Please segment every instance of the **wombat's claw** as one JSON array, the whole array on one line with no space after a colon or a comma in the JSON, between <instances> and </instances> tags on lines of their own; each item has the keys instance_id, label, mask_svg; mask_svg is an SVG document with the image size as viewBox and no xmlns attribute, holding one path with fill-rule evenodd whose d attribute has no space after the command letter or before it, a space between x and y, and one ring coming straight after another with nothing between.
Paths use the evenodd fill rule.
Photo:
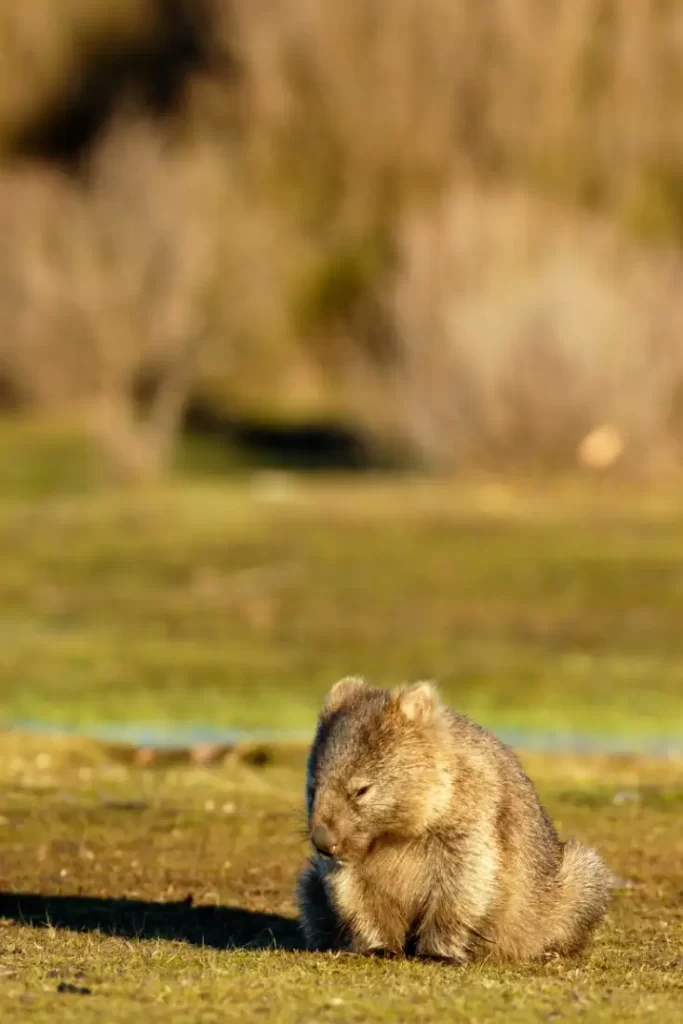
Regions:
<instances>
[{"instance_id":1,"label":"wombat's claw","mask_svg":"<svg viewBox=\"0 0 683 1024\"><path fill-rule=\"evenodd\" d=\"M379 947L373 947L362 951L362 955L382 959L397 959L400 955L396 951Z\"/></svg>"}]
</instances>

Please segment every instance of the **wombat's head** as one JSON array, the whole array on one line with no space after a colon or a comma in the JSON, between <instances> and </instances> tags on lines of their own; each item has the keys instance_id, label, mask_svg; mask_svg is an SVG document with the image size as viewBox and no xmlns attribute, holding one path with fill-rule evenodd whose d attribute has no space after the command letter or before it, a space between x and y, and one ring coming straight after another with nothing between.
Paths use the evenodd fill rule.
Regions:
<instances>
[{"instance_id":1,"label":"wombat's head","mask_svg":"<svg viewBox=\"0 0 683 1024\"><path fill-rule=\"evenodd\" d=\"M373 688L360 679L349 678L339 681L330 692L322 712L308 762L307 803L311 841L320 854L343 860L361 859L376 843L419 837L446 808L450 797L450 778L443 752L444 722L443 709L432 683L419 683L392 691Z\"/></svg>"}]
</instances>

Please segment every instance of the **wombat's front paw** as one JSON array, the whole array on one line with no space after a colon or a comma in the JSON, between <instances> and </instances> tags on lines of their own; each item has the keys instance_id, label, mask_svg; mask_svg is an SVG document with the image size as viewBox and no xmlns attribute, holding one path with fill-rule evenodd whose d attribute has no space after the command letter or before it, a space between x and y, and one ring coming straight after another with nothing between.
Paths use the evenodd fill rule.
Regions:
<instances>
[{"instance_id":1,"label":"wombat's front paw","mask_svg":"<svg viewBox=\"0 0 683 1024\"><path fill-rule=\"evenodd\" d=\"M462 956L449 956L440 954L424 953L421 952L416 954L418 959L425 960L430 962L439 963L452 966L462 966L466 965L468 961L466 957Z\"/></svg>"},{"instance_id":2,"label":"wombat's front paw","mask_svg":"<svg viewBox=\"0 0 683 1024\"><path fill-rule=\"evenodd\" d=\"M455 965L463 965L469 962L471 958L465 939L458 935L446 935L433 932L421 937L414 951L417 958Z\"/></svg>"},{"instance_id":3,"label":"wombat's front paw","mask_svg":"<svg viewBox=\"0 0 683 1024\"><path fill-rule=\"evenodd\" d=\"M404 954L391 949L382 947L369 947L369 948L357 951L362 955L383 959L396 959Z\"/></svg>"}]
</instances>

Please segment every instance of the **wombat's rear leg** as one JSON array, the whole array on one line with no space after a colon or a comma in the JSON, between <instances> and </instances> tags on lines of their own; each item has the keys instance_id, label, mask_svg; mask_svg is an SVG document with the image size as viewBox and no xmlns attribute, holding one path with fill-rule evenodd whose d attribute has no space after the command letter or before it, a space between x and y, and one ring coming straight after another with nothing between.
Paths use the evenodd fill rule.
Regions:
<instances>
[{"instance_id":1,"label":"wombat's rear leg","mask_svg":"<svg viewBox=\"0 0 683 1024\"><path fill-rule=\"evenodd\" d=\"M308 949L314 951L326 951L350 948L351 942L344 926L332 905L327 891L314 862L310 862L300 876L297 892L301 923Z\"/></svg>"}]
</instances>

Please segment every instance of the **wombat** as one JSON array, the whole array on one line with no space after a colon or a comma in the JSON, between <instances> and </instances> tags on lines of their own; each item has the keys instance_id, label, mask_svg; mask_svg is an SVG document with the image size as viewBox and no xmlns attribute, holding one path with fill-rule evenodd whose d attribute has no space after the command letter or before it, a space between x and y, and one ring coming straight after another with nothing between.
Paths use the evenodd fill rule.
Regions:
<instances>
[{"instance_id":1,"label":"wombat","mask_svg":"<svg viewBox=\"0 0 683 1024\"><path fill-rule=\"evenodd\" d=\"M310 950L350 950L360 953L409 954L460 963L487 956L503 959L528 959L575 954L582 949L607 908L614 881L597 852L573 839L562 842L514 752L487 730L443 704L433 683L421 682L391 691L371 687L359 678L344 678L334 685L323 708L308 761L307 792L308 827L315 854L299 879L298 896L303 931Z\"/></svg>"}]
</instances>

